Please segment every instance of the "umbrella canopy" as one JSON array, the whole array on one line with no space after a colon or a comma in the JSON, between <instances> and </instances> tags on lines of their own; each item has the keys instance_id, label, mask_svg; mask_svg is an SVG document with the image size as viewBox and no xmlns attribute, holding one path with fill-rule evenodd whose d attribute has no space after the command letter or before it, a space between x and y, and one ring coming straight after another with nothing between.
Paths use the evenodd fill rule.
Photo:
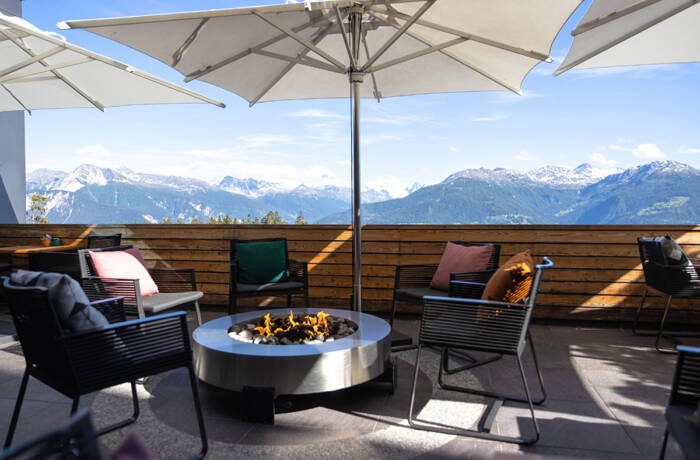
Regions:
<instances>
[{"instance_id":1,"label":"umbrella canopy","mask_svg":"<svg viewBox=\"0 0 700 460\"><path fill-rule=\"evenodd\" d=\"M353 262L353 293L355 309L359 310L361 301L360 149L359 120L360 98L377 98L429 93L508 90L519 93L526 74L540 62L548 59L554 38L581 0L339 0L261 7L254 7L108 19L68 21L62 25L67 28L82 28L140 50L180 71L188 81L196 79L208 82L236 93L251 104L275 100L352 97Z\"/></svg>"},{"instance_id":2,"label":"umbrella canopy","mask_svg":"<svg viewBox=\"0 0 700 460\"><path fill-rule=\"evenodd\" d=\"M571 69L582 69L637 65L694 62L700 61L700 3L696 0L595 0L579 24L572 32L575 41L564 61L554 74L557 75Z\"/></svg>"},{"instance_id":3,"label":"umbrella canopy","mask_svg":"<svg viewBox=\"0 0 700 460\"><path fill-rule=\"evenodd\" d=\"M0 14L0 111L90 107L102 110L106 107L141 104L190 103L209 103L224 107L222 103L211 99L134 69L124 64L70 44L60 38L41 31L20 18Z\"/></svg>"}]
</instances>

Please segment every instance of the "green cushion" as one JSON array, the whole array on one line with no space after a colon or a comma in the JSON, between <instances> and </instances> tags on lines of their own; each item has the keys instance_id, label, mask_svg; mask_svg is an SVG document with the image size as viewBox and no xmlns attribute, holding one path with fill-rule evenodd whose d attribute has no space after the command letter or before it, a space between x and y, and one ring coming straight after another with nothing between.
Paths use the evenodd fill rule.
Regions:
<instances>
[{"instance_id":1,"label":"green cushion","mask_svg":"<svg viewBox=\"0 0 700 460\"><path fill-rule=\"evenodd\" d=\"M236 243L236 249L238 260L238 283L255 284L272 283L287 280L287 264L286 245L284 240L277 241L253 242L242 242Z\"/></svg>"}]
</instances>

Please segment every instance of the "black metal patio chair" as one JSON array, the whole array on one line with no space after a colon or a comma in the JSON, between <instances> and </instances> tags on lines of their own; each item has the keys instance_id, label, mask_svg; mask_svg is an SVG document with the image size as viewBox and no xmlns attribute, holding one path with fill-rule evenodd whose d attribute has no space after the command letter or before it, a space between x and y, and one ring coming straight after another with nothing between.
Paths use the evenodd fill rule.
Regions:
<instances>
[{"instance_id":1,"label":"black metal patio chair","mask_svg":"<svg viewBox=\"0 0 700 460\"><path fill-rule=\"evenodd\" d=\"M655 347L657 351L664 353L675 353L675 349L661 348L660 343L662 337L675 341L679 337L698 337L697 329L693 331L679 331L669 335L665 331L672 305L672 299L700 299L700 277L695 266L678 245L669 237L655 237L651 238L638 238L638 247L646 284L644 293L636 313L632 329L635 335L650 336L655 336ZM640 331L639 322L650 289L655 290L666 296L666 303L657 329L650 331Z\"/></svg>"},{"instance_id":2,"label":"black metal patio chair","mask_svg":"<svg viewBox=\"0 0 700 460\"><path fill-rule=\"evenodd\" d=\"M6 276L2 280L3 291L7 297L26 365L4 446L10 447L20 413L28 381L31 376L71 399L71 415L77 411L81 396L120 384L131 383L133 414L130 418L101 429L98 436L135 422L140 413L136 389L136 380L182 367L188 370L191 388L202 444L199 459L206 454L208 446L194 369L185 312L175 312L126 322L122 298L104 299L90 304L103 313L109 322L108 326L73 332L64 331L54 310L46 288L16 286Z\"/></svg>"},{"instance_id":3,"label":"black metal patio chair","mask_svg":"<svg viewBox=\"0 0 700 460\"><path fill-rule=\"evenodd\" d=\"M197 290L195 270L191 268L148 268L148 272L158 287L159 292L150 296L142 297L138 279L121 279L98 277L90 260L90 252L113 251L123 251L133 248L129 245L121 246L78 250L78 256L80 265L82 286L89 298L95 299L112 297L116 295L124 297L125 312L129 315L133 315L141 318L175 308L186 308L194 305L198 325L202 324L199 300L203 297L203 293Z\"/></svg>"},{"instance_id":4,"label":"black metal patio chair","mask_svg":"<svg viewBox=\"0 0 700 460\"><path fill-rule=\"evenodd\" d=\"M86 247L89 249L101 248L110 247L120 246L122 237L121 233L116 233L114 234L104 235L100 235L92 234L87 236L86 241Z\"/></svg>"},{"instance_id":5,"label":"black metal patio chair","mask_svg":"<svg viewBox=\"0 0 700 460\"><path fill-rule=\"evenodd\" d=\"M392 327L396 314L396 308L397 302L402 301L422 306L423 296L444 296L449 294L448 292L430 288L431 281L439 264L404 264L396 266L391 312L389 322ZM475 243L460 241L451 241L451 243L463 246L492 246L493 250L488 265L484 271L475 272L453 273L449 276L451 281L458 281L486 283L498 266L501 248L499 244L485 243Z\"/></svg>"},{"instance_id":6,"label":"black metal patio chair","mask_svg":"<svg viewBox=\"0 0 700 460\"><path fill-rule=\"evenodd\" d=\"M673 439L680 448L684 458L690 459L700 457L700 426L697 420L692 423L693 411L697 410L700 414L700 348L681 345L677 347L678 357L670 399L665 414L667 423L660 454L661 460L665 457L669 436Z\"/></svg>"},{"instance_id":7,"label":"black metal patio chair","mask_svg":"<svg viewBox=\"0 0 700 460\"><path fill-rule=\"evenodd\" d=\"M522 303L510 303L476 299L448 297L425 297L407 421L411 427L418 429L520 444L533 444L539 439L540 431L533 407L542 403L547 398L529 326L541 280L544 270L554 265L546 256L540 265L536 266L528 296ZM449 385L443 379L446 350L441 357L442 362L438 372L438 383L442 389L478 395L494 399L483 415L477 430L467 430L414 418L414 406L422 351L425 346L448 349L509 355L515 358L520 372L525 396L504 394ZM531 437L512 437L490 433L497 412L506 400L528 404L535 434ZM532 354L542 396L536 400L532 397L523 367L522 356L528 344Z\"/></svg>"},{"instance_id":8,"label":"black metal patio chair","mask_svg":"<svg viewBox=\"0 0 700 460\"><path fill-rule=\"evenodd\" d=\"M60 460L98 460L102 458L97 441L97 437L90 419L89 413L85 408L75 414L67 421L50 431L27 441L13 446L0 453L0 460L29 460L49 459Z\"/></svg>"},{"instance_id":9,"label":"black metal patio chair","mask_svg":"<svg viewBox=\"0 0 700 460\"><path fill-rule=\"evenodd\" d=\"M269 296L285 296L287 301L287 307L291 308L293 295L303 295L304 306L309 306L308 262L290 259L288 255L287 240L283 238L268 238L266 239L252 239L246 240L234 239L230 240L230 265L229 304L228 313L233 314L237 312L239 299L248 297ZM251 249L261 252L265 251L268 244L283 246L284 257L285 261L282 268L285 273L278 281L270 281L266 280L254 281L245 278L244 274L250 271L250 267L242 263L239 256L242 250Z\"/></svg>"},{"instance_id":10,"label":"black metal patio chair","mask_svg":"<svg viewBox=\"0 0 700 460\"><path fill-rule=\"evenodd\" d=\"M79 258L77 251L72 252L30 252L28 255L28 266L30 270L35 271L62 273L67 274L77 281L81 280L81 274Z\"/></svg>"}]
</instances>

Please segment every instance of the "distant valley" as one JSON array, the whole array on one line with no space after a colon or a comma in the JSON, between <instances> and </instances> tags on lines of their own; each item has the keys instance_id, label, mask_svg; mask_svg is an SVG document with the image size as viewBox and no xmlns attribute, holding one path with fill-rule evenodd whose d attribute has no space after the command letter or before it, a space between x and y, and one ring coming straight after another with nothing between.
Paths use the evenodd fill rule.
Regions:
<instances>
[{"instance_id":1,"label":"distant valley","mask_svg":"<svg viewBox=\"0 0 700 460\"><path fill-rule=\"evenodd\" d=\"M426 186L414 185L397 197L383 189L363 190L363 223L374 224L684 224L700 222L700 170L679 162L659 161L610 174L585 164L573 169L549 166L525 172L508 169L469 169L452 174L440 183ZM47 196L47 217L51 223L157 223L166 219L173 222L207 221L222 215L239 218L261 217L270 211L277 211L284 220L292 224L300 213L309 223L344 224L350 222L350 191L348 187L331 186L313 187L302 185L291 189L259 179L227 176L214 184L189 178L143 174L123 168L115 169L83 165L70 172L41 169L31 172L27 178L27 202L32 192Z\"/></svg>"}]
</instances>

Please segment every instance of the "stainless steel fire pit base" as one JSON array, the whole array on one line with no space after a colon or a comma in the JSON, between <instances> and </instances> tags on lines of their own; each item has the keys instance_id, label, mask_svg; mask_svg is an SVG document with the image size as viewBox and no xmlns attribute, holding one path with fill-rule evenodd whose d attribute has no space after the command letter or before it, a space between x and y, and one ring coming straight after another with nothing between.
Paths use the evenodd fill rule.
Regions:
<instances>
[{"instance_id":1,"label":"stainless steel fire pit base","mask_svg":"<svg viewBox=\"0 0 700 460\"><path fill-rule=\"evenodd\" d=\"M242 391L246 388L263 388L272 391L276 395L299 395L334 391L367 382L384 374L388 367L391 349L389 324L382 319L372 315L345 310L305 308L299 309L294 308L293 312L314 315L320 311L351 320L359 326L358 331L350 336L326 343L293 345L269 345L248 343L229 338L228 331L231 326L262 316L265 312L253 311L220 318L206 323L195 330L193 335L196 373L202 381L217 387L234 391ZM271 309L270 314L287 314L289 309Z\"/></svg>"}]
</instances>

